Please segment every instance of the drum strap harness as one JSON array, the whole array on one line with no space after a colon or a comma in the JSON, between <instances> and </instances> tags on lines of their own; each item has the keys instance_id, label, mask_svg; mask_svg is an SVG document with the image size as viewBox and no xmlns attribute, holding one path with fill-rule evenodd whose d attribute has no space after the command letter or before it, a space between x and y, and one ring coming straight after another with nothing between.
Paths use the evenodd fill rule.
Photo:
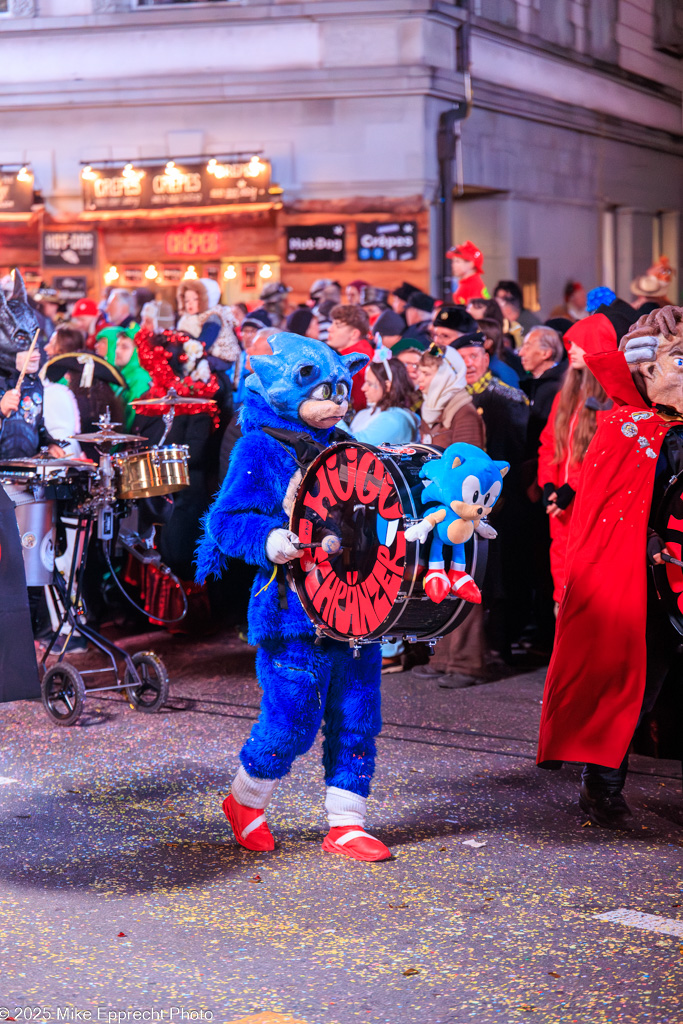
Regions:
<instances>
[{"instance_id":1,"label":"drum strap harness","mask_svg":"<svg viewBox=\"0 0 683 1024\"><path fill-rule=\"evenodd\" d=\"M316 441L306 432L266 426L262 425L260 429L265 433L274 438L304 474L309 467L325 449L330 444L349 439L349 434L336 428L328 443L324 444ZM272 583L273 579L277 577L279 605L282 610L288 610L286 573L284 566L278 565L267 584L261 589L263 590Z\"/></svg>"}]
</instances>

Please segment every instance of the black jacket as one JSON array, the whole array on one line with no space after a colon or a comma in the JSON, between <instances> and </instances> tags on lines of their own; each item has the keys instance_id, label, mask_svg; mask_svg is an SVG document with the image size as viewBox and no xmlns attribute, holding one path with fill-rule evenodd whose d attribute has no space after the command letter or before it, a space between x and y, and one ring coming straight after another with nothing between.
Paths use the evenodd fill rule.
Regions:
<instances>
[{"instance_id":1,"label":"black jacket","mask_svg":"<svg viewBox=\"0 0 683 1024\"><path fill-rule=\"evenodd\" d=\"M527 458L536 458L540 442L540 437L549 417L553 402L562 385L568 364L566 360L562 362L546 370L540 377L536 378L530 376L521 380L520 387L526 395L529 401L529 419L527 439Z\"/></svg>"}]
</instances>

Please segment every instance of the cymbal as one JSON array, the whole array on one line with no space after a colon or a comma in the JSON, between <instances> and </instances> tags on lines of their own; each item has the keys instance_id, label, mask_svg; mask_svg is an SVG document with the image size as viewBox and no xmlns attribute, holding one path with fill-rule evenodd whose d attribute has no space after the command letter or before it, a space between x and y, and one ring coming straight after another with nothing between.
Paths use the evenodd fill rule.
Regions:
<instances>
[{"instance_id":1,"label":"cymbal","mask_svg":"<svg viewBox=\"0 0 683 1024\"><path fill-rule=\"evenodd\" d=\"M120 433L110 430L99 430L101 431L90 433L84 433L73 435L71 439L97 444L102 444L106 443L115 444L126 442L140 442L148 439L140 435L133 435Z\"/></svg>"},{"instance_id":2,"label":"cymbal","mask_svg":"<svg viewBox=\"0 0 683 1024\"><path fill-rule=\"evenodd\" d=\"M216 404L215 399L185 396L179 395L174 388L170 388L165 396L155 398L134 400L130 404L136 407L172 406L206 404Z\"/></svg>"},{"instance_id":3,"label":"cymbal","mask_svg":"<svg viewBox=\"0 0 683 1024\"><path fill-rule=\"evenodd\" d=\"M57 458L36 456L23 459L10 459L2 460L0 466L10 466L18 468L29 468L33 469L48 468L71 468L90 469L96 467L96 463L90 460L84 460L73 458Z\"/></svg>"}]
</instances>

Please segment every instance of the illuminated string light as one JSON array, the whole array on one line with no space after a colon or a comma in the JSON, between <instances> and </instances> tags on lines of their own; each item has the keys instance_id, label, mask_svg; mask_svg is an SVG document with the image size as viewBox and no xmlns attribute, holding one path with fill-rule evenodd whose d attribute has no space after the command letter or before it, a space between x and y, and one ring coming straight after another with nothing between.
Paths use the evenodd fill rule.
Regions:
<instances>
[{"instance_id":1,"label":"illuminated string light","mask_svg":"<svg viewBox=\"0 0 683 1024\"><path fill-rule=\"evenodd\" d=\"M81 174L81 179L90 181L93 180L97 177L97 174L89 164L82 169Z\"/></svg>"},{"instance_id":2,"label":"illuminated string light","mask_svg":"<svg viewBox=\"0 0 683 1024\"><path fill-rule=\"evenodd\" d=\"M111 265L106 273L105 272L104 279L106 284L113 284L120 276L116 266L115 265Z\"/></svg>"},{"instance_id":3,"label":"illuminated string light","mask_svg":"<svg viewBox=\"0 0 683 1024\"><path fill-rule=\"evenodd\" d=\"M198 280L198 275L194 265L189 265L184 275L183 280Z\"/></svg>"},{"instance_id":4,"label":"illuminated string light","mask_svg":"<svg viewBox=\"0 0 683 1024\"><path fill-rule=\"evenodd\" d=\"M259 276L264 279L268 279L273 276L273 272L271 267L269 263L264 263L261 268L259 272Z\"/></svg>"},{"instance_id":5,"label":"illuminated string light","mask_svg":"<svg viewBox=\"0 0 683 1024\"><path fill-rule=\"evenodd\" d=\"M146 174L143 170L136 170L131 163L127 163L124 167L122 174L122 177L127 180L133 180L139 183L140 179Z\"/></svg>"},{"instance_id":6,"label":"illuminated string light","mask_svg":"<svg viewBox=\"0 0 683 1024\"><path fill-rule=\"evenodd\" d=\"M27 166L22 166L17 174L16 179L19 182L31 182L33 179L33 175L29 170Z\"/></svg>"},{"instance_id":7,"label":"illuminated string light","mask_svg":"<svg viewBox=\"0 0 683 1024\"><path fill-rule=\"evenodd\" d=\"M150 264L147 268L144 275L146 279L151 280L155 280L159 277L159 272L154 264Z\"/></svg>"},{"instance_id":8,"label":"illuminated string light","mask_svg":"<svg viewBox=\"0 0 683 1024\"><path fill-rule=\"evenodd\" d=\"M229 280L233 280L237 277L237 273L236 269L234 265L231 264L227 266L224 272L224 279Z\"/></svg>"}]
</instances>

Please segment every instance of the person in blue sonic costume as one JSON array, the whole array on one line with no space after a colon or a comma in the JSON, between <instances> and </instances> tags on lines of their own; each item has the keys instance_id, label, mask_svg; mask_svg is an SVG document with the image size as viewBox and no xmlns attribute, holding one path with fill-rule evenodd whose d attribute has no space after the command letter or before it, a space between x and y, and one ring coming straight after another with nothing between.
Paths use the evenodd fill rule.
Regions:
<instances>
[{"instance_id":1,"label":"person in blue sonic costume","mask_svg":"<svg viewBox=\"0 0 683 1024\"><path fill-rule=\"evenodd\" d=\"M422 507L428 513L420 521L410 526L405 533L406 540L425 544L432 532L424 590L433 602L440 603L451 592L471 603L481 604L481 592L472 578L466 571L464 546L475 531L484 538L493 539L498 534L486 521L502 490L503 478L510 468L508 462L494 461L478 447L464 443L455 443L446 448L440 458L426 462L419 474L427 482L421 496ZM445 573L444 546L452 548L449 572Z\"/></svg>"},{"instance_id":2,"label":"person in blue sonic costume","mask_svg":"<svg viewBox=\"0 0 683 1024\"><path fill-rule=\"evenodd\" d=\"M337 438L335 430L348 409L352 378L369 360L361 353L338 355L324 343L281 332L268 339L273 354L254 356L241 417L242 437L235 446L226 478L204 521L204 533L197 550L197 580L221 574L231 556L259 567L249 604L249 642L257 646L256 669L262 692L260 715L240 753L241 764L223 808L238 842L249 850L274 850L274 840L264 815L279 780L288 774L295 758L309 751L323 723L323 759L326 788L325 806L330 826L322 850L364 861L381 861L391 857L390 849L363 829L375 758L375 738L381 728L380 698L381 652L379 644L365 645L355 660L348 644L325 638L316 644L315 629L294 591L275 579L278 567L302 555L297 536L287 528L292 504L306 463Z\"/></svg>"}]
</instances>

